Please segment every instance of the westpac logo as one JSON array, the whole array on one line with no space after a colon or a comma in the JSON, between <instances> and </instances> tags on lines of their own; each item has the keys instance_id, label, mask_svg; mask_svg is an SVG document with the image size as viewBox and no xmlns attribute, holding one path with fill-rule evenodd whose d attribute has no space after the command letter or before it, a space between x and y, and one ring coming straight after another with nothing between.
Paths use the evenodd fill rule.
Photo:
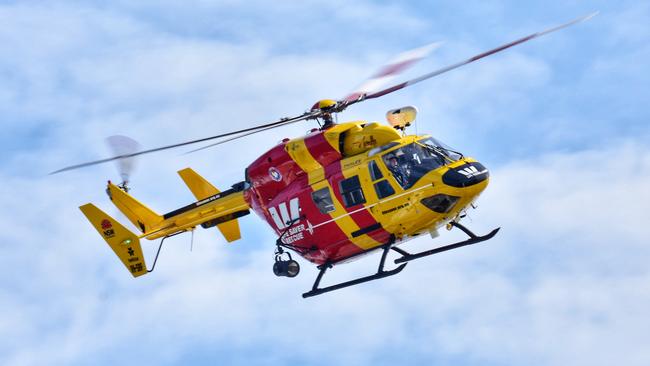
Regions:
<instances>
[{"instance_id":1,"label":"westpac logo","mask_svg":"<svg viewBox=\"0 0 650 366\"><path fill-rule=\"evenodd\" d=\"M294 198L289 201L289 208L288 210L286 202L283 202L278 205L277 209L274 207L269 208L269 213L278 229L282 230L294 223L298 221L300 217L300 207L298 198Z\"/></svg>"},{"instance_id":2,"label":"westpac logo","mask_svg":"<svg viewBox=\"0 0 650 366\"><path fill-rule=\"evenodd\" d=\"M468 179L479 175L487 173L487 169L480 171L474 166L469 166L469 167L461 169L458 170L458 172L465 176Z\"/></svg>"}]
</instances>

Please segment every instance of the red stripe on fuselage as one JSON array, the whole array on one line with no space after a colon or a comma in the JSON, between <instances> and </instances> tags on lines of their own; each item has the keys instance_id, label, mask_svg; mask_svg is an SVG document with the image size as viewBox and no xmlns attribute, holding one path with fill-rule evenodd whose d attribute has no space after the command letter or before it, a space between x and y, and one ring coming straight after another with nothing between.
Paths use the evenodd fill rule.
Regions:
<instances>
[{"instance_id":1,"label":"red stripe on fuselage","mask_svg":"<svg viewBox=\"0 0 650 366\"><path fill-rule=\"evenodd\" d=\"M342 154L338 150L331 146L324 136L324 130L318 133L307 137L304 141L307 148L312 156L321 166L326 167L334 162L342 159Z\"/></svg>"},{"instance_id":2,"label":"red stripe on fuselage","mask_svg":"<svg viewBox=\"0 0 650 366\"><path fill-rule=\"evenodd\" d=\"M350 216L360 229L362 229L376 224L377 222L367 209L359 210L364 205L359 205L348 207L345 206L340 189L339 182L345 178L342 173L340 161L330 165L333 166L329 170L335 173L329 177L329 181L335 196L348 213L358 211L350 215ZM388 241L390 234L382 228L381 228L366 234L379 243L384 243Z\"/></svg>"},{"instance_id":3,"label":"red stripe on fuselage","mask_svg":"<svg viewBox=\"0 0 650 366\"><path fill-rule=\"evenodd\" d=\"M313 224L330 221L331 215L321 213L311 197L313 189L308 183L308 176L290 157L282 144L271 149L260 157L248 167L248 174L252 184L251 188L245 192L245 198L254 212L268 223L278 236L286 230L278 228L269 213L269 208L273 207L281 214L279 206L283 204L290 210L290 199L299 198L301 213L306 219L298 221L294 226ZM317 250L298 253L309 261L318 264L352 256L359 253L359 248L350 241L348 236L338 225L335 221L331 222L314 229L313 234L304 233L304 238L292 243L298 247L308 249L314 248ZM340 160L340 154L336 151L328 151L324 148L321 155L329 159ZM272 166L279 170L283 178L278 182L270 178L269 171Z\"/></svg>"},{"instance_id":4,"label":"red stripe on fuselage","mask_svg":"<svg viewBox=\"0 0 650 366\"><path fill-rule=\"evenodd\" d=\"M348 247L358 248L350 243L347 234L333 221L313 229L313 233L309 232L309 229L303 231L304 238L300 239L292 244L300 248L311 249L317 249L308 251L301 255L306 259L317 264L322 264L328 261L334 261L336 257L348 256L356 253L351 253ZM331 220L331 216L320 211L312 199L311 195L314 190L307 182L307 176L302 176L290 186L275 199L273 201L272 206L276 206L284 202L290 202L290 200L297 197L300 203L301 215L305 217L291 227L295 228L303 225L306 227ZM273 226L273 222L270 218L266 220ZM288 231L288 237L291 237L291 231Z\"/></svg>"},{"instance_id":5,"label":"red stripe on fuselage","mask_svg":"<svg viewBox=\"0 0 650 366\"><path fill-rule=\"evenodd\" d=\"M344 179L341 167L341 154L329 144L322 133L306 138L305 143L313 157L323 165L325 169L325 175L328 179L334 193L337 199L346 210L349 213L363 207L361 205L350 207L345 207L341 194L339 184L340 180ZM377 222L366 208L350 215L354 222L358 225L360 229L376 224ZM367 234L372 238L381 243L388 241L390 234L382 228ZM331 159L334 154L338 157L333 163Z\"/></svg>"}]
</instances>

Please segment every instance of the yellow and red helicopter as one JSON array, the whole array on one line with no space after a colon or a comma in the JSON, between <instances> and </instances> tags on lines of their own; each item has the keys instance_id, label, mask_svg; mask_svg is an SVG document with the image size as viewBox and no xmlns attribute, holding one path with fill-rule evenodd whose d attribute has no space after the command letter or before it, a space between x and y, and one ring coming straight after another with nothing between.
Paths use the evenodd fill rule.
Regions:
<instances>
[{"instance_id":1,"label":"yellow and red helicopter","mask_svg":"<svg viewBox=\"0 0 650 366\"><path fill-rule=\"evenodd\" d=\"M415 119L417 110L411 106L389 111L386 115L390 125L363 121L335 123L333 116L352 105L388 94L535 38L591 18L595 13L546 30L532 34L454 64L387 88L386 81L430 52L437 44L429 45L400 55L350 95L340 100L322 100L300 115L232 132L137 152L135 142L125 137L113 137L116 156L60 169L54 173L112 161L128 164L134 156L215 140L205 148L271 129L307 120L317 120L320 126L305 136L284 140L263 154L245 169L245 180L224 191L219 190L189 167L178 172L198 201L161 215L146 206L128 194L127 177L118 186L109 181L106 191L111 201L141 233L136 234L91 203L83 205L79 208L135 278L153 270L165 238L194 230L199 225L205 228L217 227L228 242L240 239L239 218L253 211L268 223L278 236L273 271L278 276L294 277L300 272L299 264L291 257L290 250L317 265L319 272L311 290L302 295L308 297L397 274L412 260L490 239L498 232L498 228L485 235L476 235L459 222L488 184L489 172L481 163L452 149L429 135L409 135L404 131ZM377 272L368 276L325 287L319 287L325 272L332 267L374 251L381 251ZM410 253L397 246L425 232L437 237L437 230L445 226L449 229L456 227L468 235L468 239L418 253ZM140 243L143 238L161 241L151 269L147 269ZM390 271L384 268L390 249L401 256L394 261L398 266Z\"/></svg>"}]
</instances>

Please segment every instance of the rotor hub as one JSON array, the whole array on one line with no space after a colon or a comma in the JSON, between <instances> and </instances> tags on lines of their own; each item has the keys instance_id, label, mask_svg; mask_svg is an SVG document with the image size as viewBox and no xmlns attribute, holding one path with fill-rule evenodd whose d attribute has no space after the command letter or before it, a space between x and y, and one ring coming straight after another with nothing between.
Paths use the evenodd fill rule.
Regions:
<instances>
[{"instance_id":1,"label":"rotor hub","mask_svg":"<svg viewBox=\"0 0 650 366\"><path fill-rule=\"evenodd\" d=\"M328 99L322 99L324 100L320 100L313 105L311 109L314 110L320 110L324 112L333 112L335 107L337 106L337 102L336 100Z\"/></svg>"}]
</instances>

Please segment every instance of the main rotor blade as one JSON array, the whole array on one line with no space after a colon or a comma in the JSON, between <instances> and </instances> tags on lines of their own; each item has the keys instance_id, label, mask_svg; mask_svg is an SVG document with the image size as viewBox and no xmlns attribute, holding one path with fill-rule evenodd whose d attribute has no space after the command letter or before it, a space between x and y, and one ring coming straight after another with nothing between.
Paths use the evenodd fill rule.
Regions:
<instances>
[{"instance_id":1,"label":"main rotor blade","mask_svg":"<svg viewBox=\"0 0 650 366\"><path fill-rule=\"evenodd\" d=\"M319 111L309 111L298 116L290 118L286 118L273 122L235 131L194 140L174 144L151 149L118 155L108 158L93 161L69 166L49 173L50 175L108 162L161 151L189 145L240 134L248 133L248 134L234 137L228 140L229 141L255 133L288 124L310 119L316 118L322 113Z\"/></svg>"},{"instance_id":2,"label":"main rotor blade","mask_svg":"<svg viewBox=\"0 0 650 366\"><path fill-rule=\"evenodd\" d=\"M443 42L435 42L407 51L402 52L396 56L390 61L384 65L371 77L365 81L352 92L343 99L346 101L352 101L356 100L363 95L375 92L393 80L395 76L401 73L429 55L432 51L440 47Z\"/></svg>"},{"instance_id":3,"label":"main rotor blade","mask_svg":"<svg viewBox=\"0 0 650 366\"><path fill-rule=\"evenodd\" d=\"M223 140L204 146L186 152L184 155L199 151L215 146L222 144L241 138L254 134L272 129L277 127L281 127L290 124L294 123L299 121L287 121L287 122L269 127L266 127L237 136Z\"/></svg>"},{"instance_id":4,"label":"main rotor blade","mask_svg":"<svg viewBox=\"0 0 650 366\"><path fill-rule=\"evenodd\" d=\"M544 35L570 26L587 20L598 14L598 11L585 16L580 17L566 23L538 32L531 34L527 36L474 56L468 59L442 68L407 81L373 93L367 94L356 100L351 101L343 100L346 106L360 102L366 99L370 99L377 98L420 82L434 77L491 55L502 51L514 46Z\"/></svg>"}]
</instances>

